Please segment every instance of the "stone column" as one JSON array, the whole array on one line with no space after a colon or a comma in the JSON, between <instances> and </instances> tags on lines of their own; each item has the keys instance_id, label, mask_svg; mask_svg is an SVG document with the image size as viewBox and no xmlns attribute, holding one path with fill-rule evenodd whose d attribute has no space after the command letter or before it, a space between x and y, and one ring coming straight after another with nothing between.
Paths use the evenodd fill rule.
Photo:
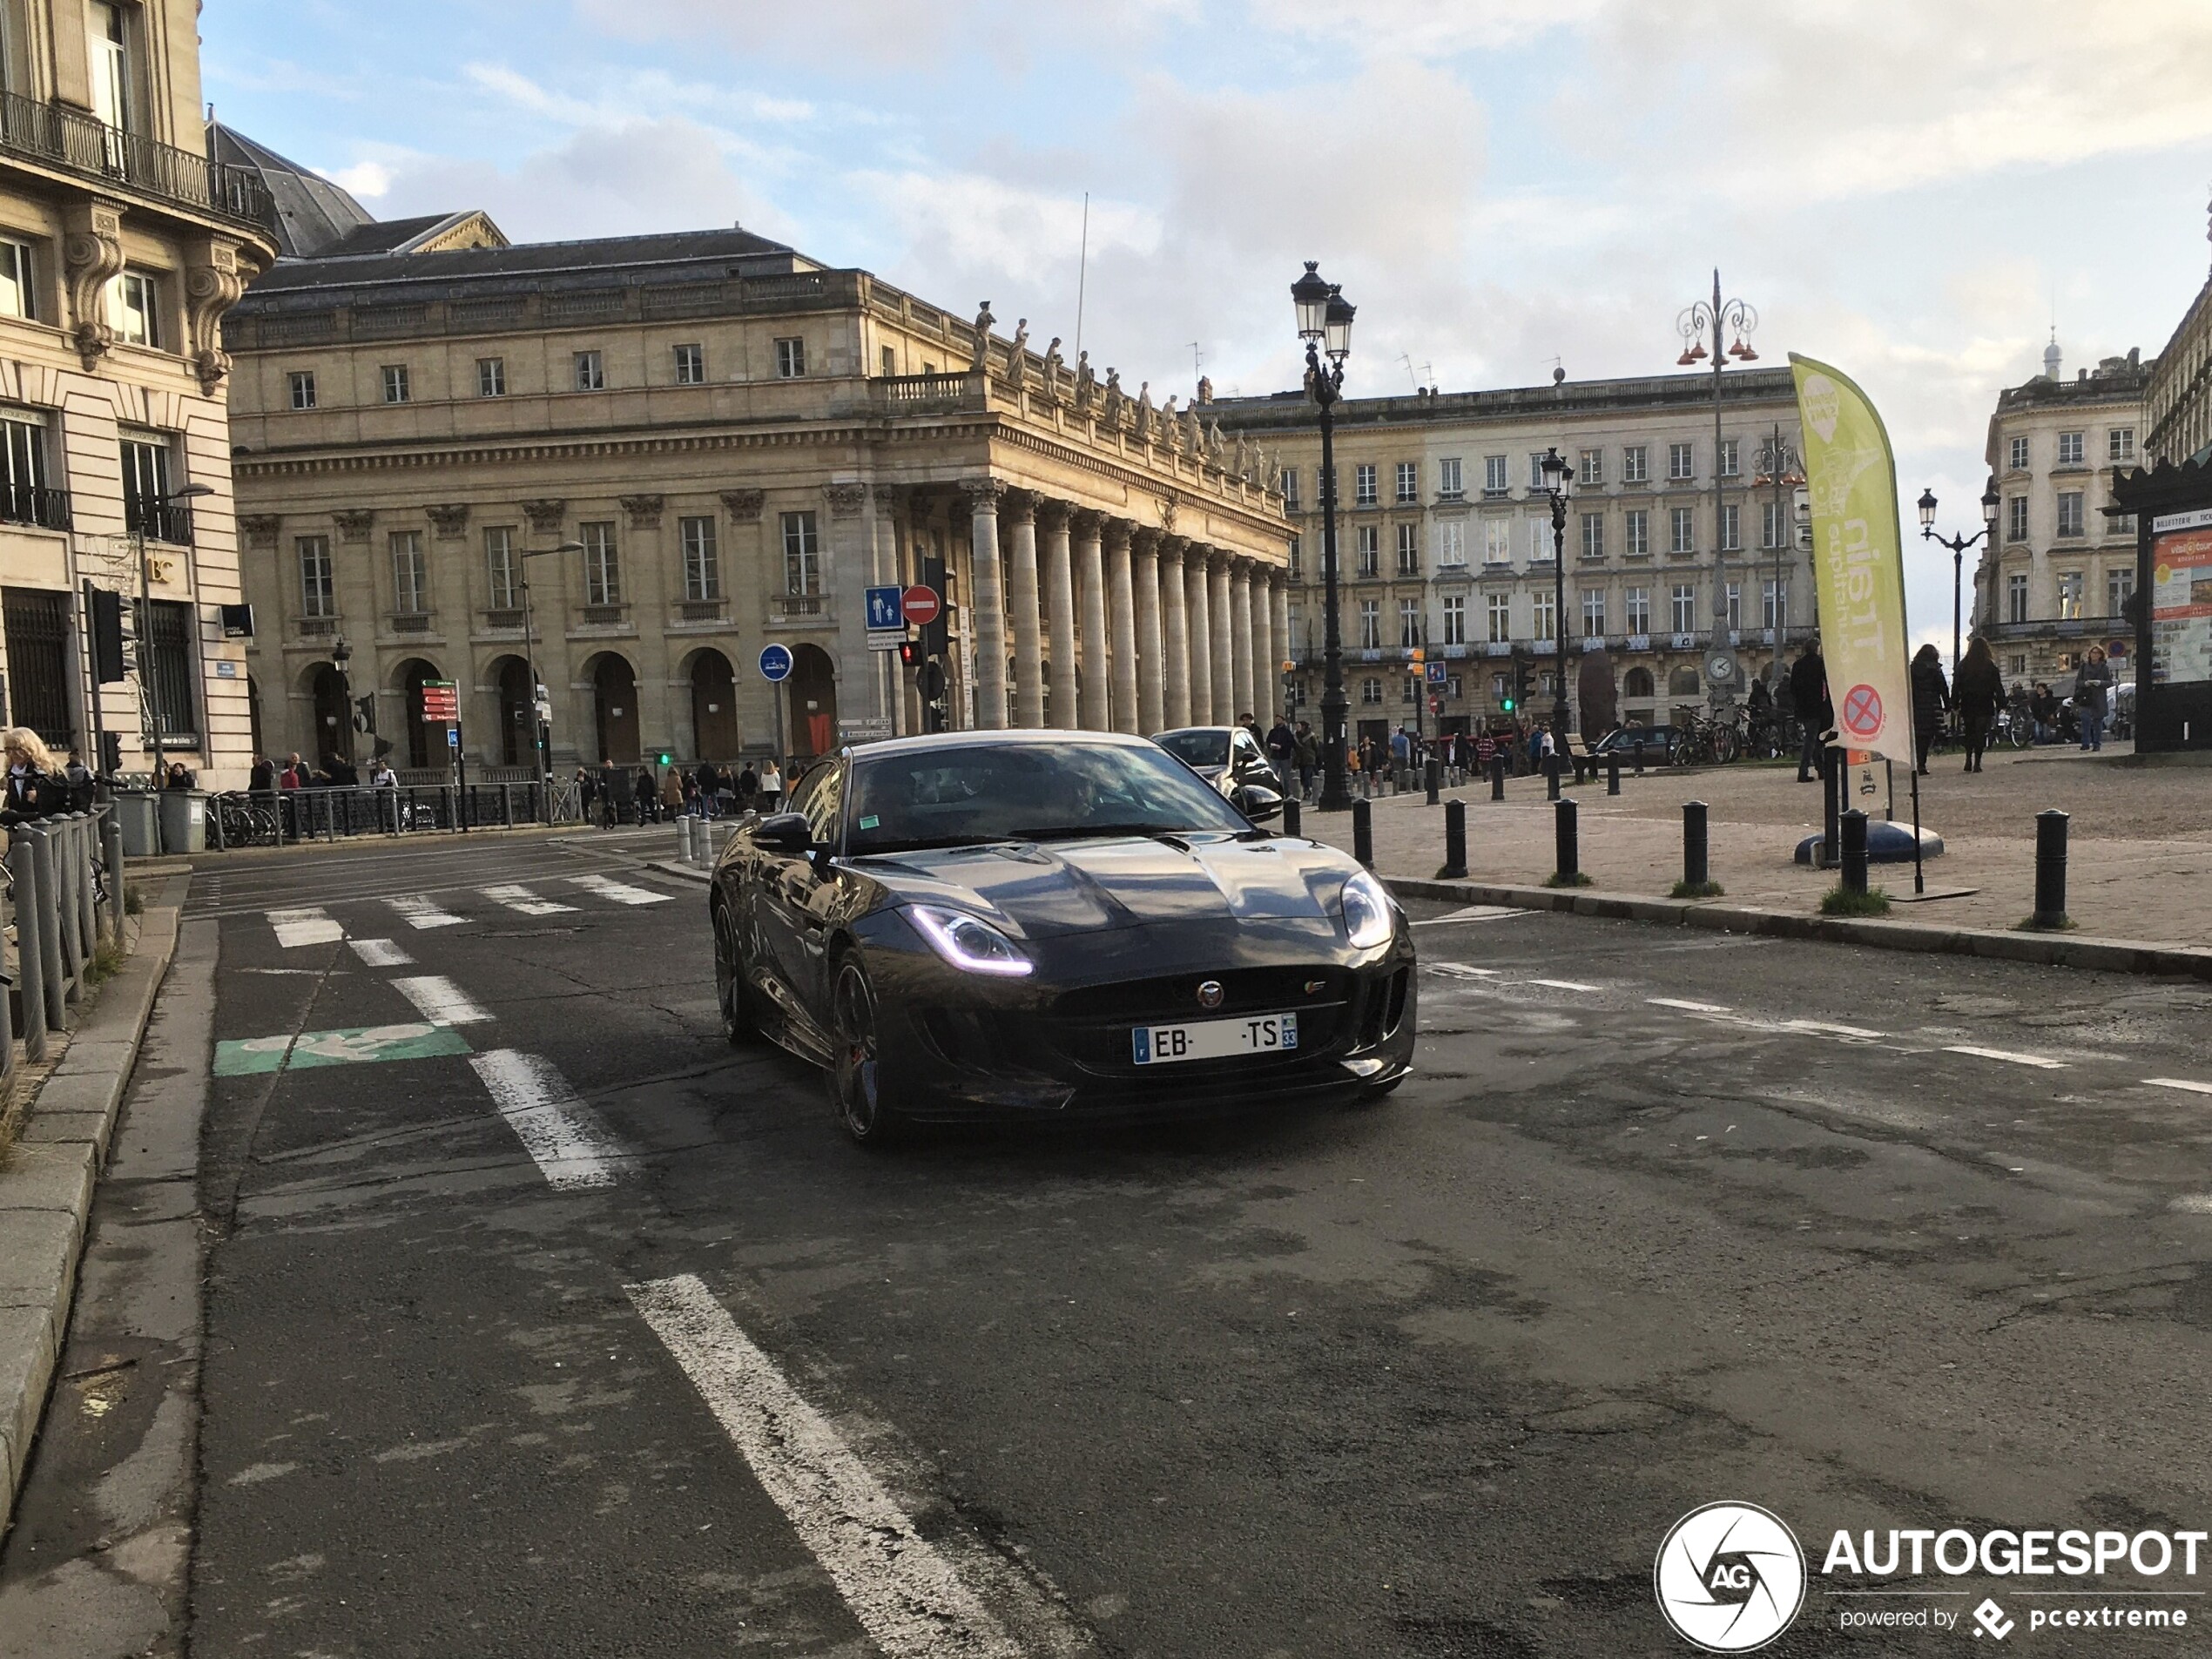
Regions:
<instances>
[{"instance_id":1,"label":"stone column","mask_svg":"<svg viewBox=\"0 0 2212 1659\"><path fill-rule=\"evenodd\" d=\"M1007 606L1013 645L1015 686L1014 725L1025 729L1042 726L1044 694L1038 563L1035 519L1035 498L1025 492L1009 491L1007 509L1010 531L1008 548Z\"/></svg>"},{"instance_id":2,"label":"stone column","mask_svg":"<svg viewBox=\"0 0 2212 1659\"><path fill-rule=\"evenodd\" d=\"M1197 544L1186 544L1183 566L1187 617L1187 660L1191 725L1219 724L1221 718L1215 708L1210 661L1212 631L1208 550Z\"/></svg>"},{"instance_id":3,"label":"stone column","mask_svg":"<svg viewBox=\"0 0 2212 1659\"><path fill-rule=\"evenodd\" d=\"M1215 725L1233 724L1243 712L1250 711L1237 702L1230 563L1227 556L1216 552L1210 562L1211 633L1208 658L1211 678Z\"/></svg>"},{"instance_id":4,"label":"stone column","mask_svg":"<svg viewBox=\"0 0 2212 1659\"><path fill-rule=\"evenodd\" d=\"M1285 718L1291 714L1287 698L1282 695L1281 664L1293 658L1301 643L1291 638L1288 608L1289 582L1286 570L1277 567L1270 571L1269 590L1271 616L1270 632L1274 656L1269 670L1271 690L1281 704Z\"/></svg>"},{"instance_id":5,"label":"stone column","mask_svg":"<svg viewBox=\"0 0 2212 1659\"><path fill-rule=\"evenodd\" d=\"M1157 544L1162 624L1162 649L1153 666L1164 671L1157 676L1161 687L1161 709L1159 723L1150 725L1151 732L1187 726L1192 723L1187 599L1188 592L1183 565L1184 541L1170 536L1160 536ZM1148 680L1156 678L1152 667L1143 671Z\"/></svg>"},{"instance_id":6,"label":"stone column","mask_svg":"<svg viewBox=\"0 0 2212 1659\"><path fill-rule=\"evenodd\" d=\"M1088 731L1113 730L1110 710L1111 666L1108 633L1107 585L1102 537L1103 517L1095 511L1083 511L1076 516L1075 557L1082 650L1081 725Z\"/></svg>"},{"instance_id":7,"label":"stone column","mask_svg":"<svg viewBox=\"0 0 2212 1659\"><path fill-rule=\"evenodd\" d=\"M1049 725L1065 729L1078 729L1076 610L1071 566L1069 510L1064 502L1042 502L1037 511L1043 528L1042 558L1049 675Z\"/></svg>"},{"instance_id":8,"label":"stone column","mask_svg":"<svg viewBox=\"0 0 2212 1659\"><path fill-rule=\"evenodd\" d=\"M1113 605L1113 720L1116 729L1144 738L1166 728L1166 685L1159 670L1159 531L1144 531L1118 518L1112 523L1115 537L1114 574L1122 587Z\"/></svg>"},{"instance_id":9,"label":"stone column","mask_svg":"<svg viewBox=\"0 0 2212 1659\"><path fill-rule=\"evenodd\" d=\"M1231 561L1228 576L1231 628L1233 700L1239 714L1250 712L1258 720L1260 711L1254 678L1255 631L1253 626L1250 562L1240 558Z\"/></svg>"},{"instance_id":10,"label":"stone column","mask_svg":"<svg viewBox=\"0 0 2212 1659\"><path fill-rule=\"evenodd\" d=\"M1272 727L1279 696L1279 654L1273 645L1268 568L1264 563L1254 563L1249 571L1248 601L1252 637L1252 687L1255 701L1253 710L1264 732Z\"/></svg>"},{"instance_id":11,"label":"stone column","mask_svg":"<svg viewBox=\"0 0 2212 1659\"><path fill-rule=\"evenodd\" d=\"M974 725L978 729L995 730L1007 725L1003 583L998 531L998 504L1006 487L997 479L981 478L963 481L962 486L971 509L973 538L969 604L974 653Z\"/></svg>"}]
</instances>

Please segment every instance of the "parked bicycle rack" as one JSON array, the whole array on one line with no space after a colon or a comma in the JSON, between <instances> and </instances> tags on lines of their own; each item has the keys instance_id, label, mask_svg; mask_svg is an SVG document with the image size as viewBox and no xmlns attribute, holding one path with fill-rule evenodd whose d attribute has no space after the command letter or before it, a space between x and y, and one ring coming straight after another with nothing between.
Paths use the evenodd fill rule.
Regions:
<instances>
[{"instance_id":1,"label":"parked bicycle rack","mask_svg":"<svg viewBox=\"0 0 2212 1659\"><path fill-rule=\"evenodd\" d=\"M82 999L90 966L103 943L120 942L125 923L121 833L111 806L88 813L61 814L14 825L7 831L4 893L0 893L0 916L12 946L4 974L9 995L5 1042L0 1044L0 1085L12 1086L19 1062L41 1063L47 1056L49 1033L65 1029L69 1009ZM16 1039L24 1043L19 1060Z\"/></svg>"}]
</instances>

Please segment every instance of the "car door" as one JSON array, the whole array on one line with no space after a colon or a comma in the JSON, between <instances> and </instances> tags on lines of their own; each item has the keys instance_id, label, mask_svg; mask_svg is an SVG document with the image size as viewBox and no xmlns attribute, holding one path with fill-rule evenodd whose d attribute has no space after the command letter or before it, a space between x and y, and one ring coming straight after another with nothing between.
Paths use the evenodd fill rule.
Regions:
<instances>
[{"instance_id":1,"label":"car door","mask_svg":"<svg viewBox=\"0 0 2212 1659\"><path fill-rule=\"evenodd\" d=\"M1232 732L1226 792L1232 795L1236 786L1251 784L1271 788L1276 786L1274 774L1259 747L1248 731L1239 727Z\"/></svg>"},{"instance_id":2,"label":"car door","mask_svg":"<svg viewBox=\"0 0 2212 1659\"><path fill-rule=\"evenodd\" d=\"M844 849L844 807L849 763L842 759L822 769L816 786L799 809L807 817L815 852L806 862L804 882L794 880L786 888L793 904L795 953L791 982L817 1024L829 1030L827 954L830 923L846 887L837 863Z\"/></svg>"},{"instance_id":3,"label":"car door","mask_svg":"<svg viewBox=\"0 0 2212 1659\"><path fill-rule=\"evenodd\" d=\"M806 952L802 943L808 905L820 880L813 854L788 854L763 849L759 854L757 909L759 933L773 975L811 1018L813 1011L806 995ZM787 810L809 817L810 831L813 821L809 811L836 767L824 766L807 774L792 792Z\"/></svg>"}]
</instances>

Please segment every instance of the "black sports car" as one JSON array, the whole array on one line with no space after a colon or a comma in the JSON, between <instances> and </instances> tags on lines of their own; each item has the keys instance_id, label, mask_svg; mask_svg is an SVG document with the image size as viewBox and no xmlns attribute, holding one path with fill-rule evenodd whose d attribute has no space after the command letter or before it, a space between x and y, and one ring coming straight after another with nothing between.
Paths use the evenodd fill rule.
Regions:
<instances>
[{"instance_id":1,"label":"black sports car","mask_svg":"<svg viewBox=\"0 0 2212 1659\"><path fill-rule=\"evenodd\" d=\"M1381 882L1336 848L1258 829L1182 763L1134 736L1057 732L955 732L849 749L806 775L786 812L750 823L732 836L715 868L710 897L722 1020L732 1043L765 1036L826 1069L830 1096L848 1135L863 1144L888 1137L904 1120L1165 1113L1386 1092L1408 1072L1416 1034L1414 948L1407 920Z\"/></svg>"}]
</instances>

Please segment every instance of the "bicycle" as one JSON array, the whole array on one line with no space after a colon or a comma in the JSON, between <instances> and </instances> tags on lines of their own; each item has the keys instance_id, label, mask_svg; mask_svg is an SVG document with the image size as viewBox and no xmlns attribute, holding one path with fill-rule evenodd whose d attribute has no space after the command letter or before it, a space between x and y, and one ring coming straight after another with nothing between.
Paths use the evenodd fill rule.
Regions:
<instances>
[{"instance_id":1,"label":"bicycle","mask_svg":"<svg viewBox=\"0 0 2212 1659\"><path fill-rule=\"evenodd\" d=\"M274 846L280 842L280 822L276 811L247 795L233 792L217 796L215 801L220 840L223 846Z\"/></svg>"},{"instance_id":2,"label":"bicycle","mask_svg":"<svg viewBox=\"0 0 2212 1659\"><path fill-rule=\"evenodd\" d=\"M1702 715L1690 709L1676 710L1675 721L1676 737L1669 756L1671 765L1729 765L1737 758L1741 742L1734 726Z\"/></svg>"}]
</instances>

